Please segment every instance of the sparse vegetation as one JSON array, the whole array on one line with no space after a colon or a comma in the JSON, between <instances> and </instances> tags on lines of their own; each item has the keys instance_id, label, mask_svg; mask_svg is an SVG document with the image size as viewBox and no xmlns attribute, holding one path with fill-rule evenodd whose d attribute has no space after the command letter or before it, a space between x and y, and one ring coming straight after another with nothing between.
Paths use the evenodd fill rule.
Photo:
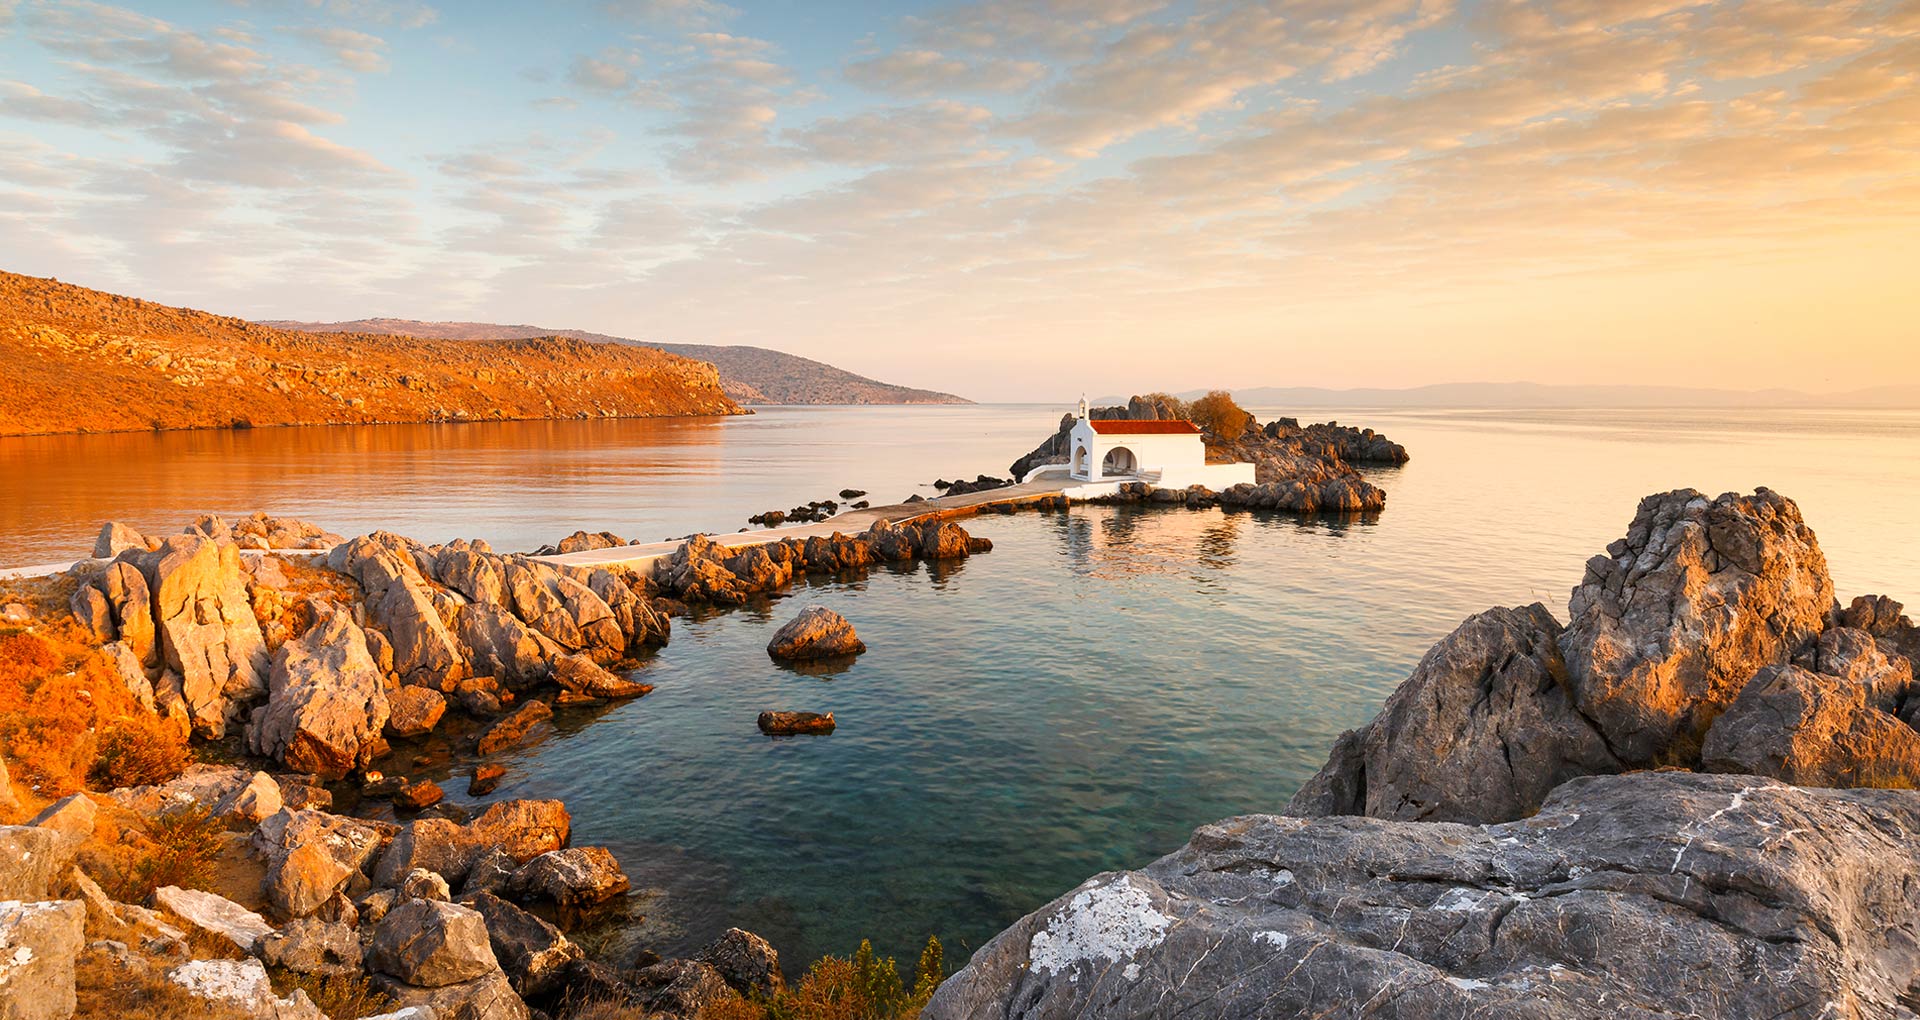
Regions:
<instances>
[{"instance_id":1,"label":"sparse vegetation","mask_svg":"<svg viewBox=\"0 0 1920 1020\"><path fill-rule=\"evenodd\" d=\"M30 783L41 796L55 798L81 790L97 765L104 739L114 745L105 775L152 775L183 767L187 759L186 734L151 717L113 672L97 648L83 638L71 621L0 637L0 746L5 746L16 779ZM131 755L129 741L150 744Z\"/></svg>"},{"instance_id":2,"label":"sparse vegetation","mask_svg":"<svg viewBox=\"0 0 1920 1020\"><path fill-rule=\"evenodd\" d=\"M851 958L828 956L815 962L799 982L767 999L739 999L716 1005L702 1014L709 1020L907 1020L918 1015L945 976L943 950L937 938L929 938L916 966L911 986L903 982L894 959L877 955L866 939Z\"/></svg>"},{"instance_id":3,"label":"sparse vegetation","mask_svg":"<svg viewBox=\"0 0 1920 1020\"><path fill-rule=\"evenodd\" d=\"M1227 390L1213 390L1206 395L1191 402L1187 407L1187 417L1210 436L1231 440L1241 436L1255 420L1253 415L1240 407Z\"/></svg>"},{"instance_id":4,"label":"sparse vegetation","mask_svg":"<svg viewBox=\"0 0 1920 1020\"><path fill-rule=\"evenodd\" d=\"M302 990L330 1020L356 1020L390 1011L393 1007L392 999L374 989L367 977L355 975L321 976L298 974L275 966L268 971L276 994L284 998L296 989Z\"/></svg>"},{"instance_id":5,"label":"sparse vegetation","mask_svg":"<svg viewBox=\"0 0 1920 1020\"><path fill-rule=\"evenodd\" d=\"M170 885L194 889L210 889L216 873L216 863L225 844L224 825L197 804L175 808L153 817L147 822L144 835L152 847L142 846L137 860L127 872L116 877L110 892L117 901L142 903L159 887Z\"/></svg>"},{"instance_id":6,"label":"sparse vegetation","mask_svg":"<svg viewBox=\"0 0 1920 1020\"><path fill-rule=\"evenodd\" d=\"M192 759L177 727L148 714L133 713L109 722L99 731L94 761L89 771L89 779L94 788L103 790L163 783L179 776Z\"/></svg>"}]
</instances>

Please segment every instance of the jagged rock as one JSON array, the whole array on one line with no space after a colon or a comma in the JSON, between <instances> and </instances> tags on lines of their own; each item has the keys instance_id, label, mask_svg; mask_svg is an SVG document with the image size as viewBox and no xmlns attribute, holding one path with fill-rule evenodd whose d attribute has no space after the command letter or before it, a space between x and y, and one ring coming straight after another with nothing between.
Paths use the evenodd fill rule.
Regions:
<instances>
[{"instance_id":1,"label":"jagged rock","mask_svg":"<svg viewBox=\"0 0 1920 1020\"><path fill-rule=\"evenodd\" d=\"M148 541L136 528L114 520L103 524L92 551L93 557L97 559L111 559L127 549L146 550Z\"/></svg>"},{"instance_id":2,"label":"jagged rock","mask_svg":"<svg viewBox=\"0 0 1920 1020\"><path fill-rule=\"evenodd\" d=\"M266 692L270 665L265 640L255 619L242 575L237 547L200 536L169 536L151 551L128 549L119 562L136 566L147 583L163 665L179 677L180 695L198 735L211 739L222 737L246 704Z\"/></svg>"},{"instance_id":3,"label":"jagged rock","mask_svg":"<svg viewBox=\"0 0 1920 1020\"><path fill-rule=\"evenodd\" d=\"M421 868L416 868L409 872L400 882L397 891L402 899L424 899L440 901L450 901L451 891L445 878L434 872Z\"/></svg>"},{"instance_id":4,"label":"jagged rock","mask_svg":"<svg viewBox=\"0 0 1920 1020\"><path fill-rule=\"evenodd\" d=\"M195 959L180 965L168 973L168 980L207 1001L250 1017L278 1020L328 1020L301 989L296 989L286 998L277 997L265 969L259 960Z\"/></svg>"},{"instance_id":5,"label":"jagged rock","mask_svg":"<svg viewBox=\"0 0 1920 1020\"><path fill-rule=\"evenodd\" d=\"M420 818L402 827L380 859L372 880L380 886L395 886L413 869L422 868L442 875L451 883L463 880L478 849L473 834L465 827L443 818Z\"/></svg>"},{"instance_id":6,"label":"jagged rock","mask_svg":"<svg viewBox=\"0 0 1920 1020\"><path fill-rule=\"evenodd\" d=\"M371 976L374 987L407 1009L428 1010L426 1020L528 1020L530 1014L525 1004L512 989L505 975L497 970L469 981L437 987L424 988L408 984L381 974Z\"/></svg>"},{"instance_id":7,"label":"jagged rock","mask_svg":"<svg viewBox=\"0 0 1920 1020\"><path fill-rule=\"evenodd\" d=\"M554 683L568 691L594 698L605 699L623 699L641 696L651 692L653 686L618 677L600 666L586 655L574 654L555 660L551 679Z\"/></svg>"},{"instance_id":8,"label":"jagged rock","mask_svg":"<svg viewBox=\"0 0 1920 1020\"><path fill-rule=\"evenodd\" d=\"M507 883L508 894L519 899L545 898L563 906L574 907L598 904L626 892L630 884L612 853L603 847L573 847L544 853L527 862L511 875Z\"/></svg>"},{"instance_id":9,"label":"jagged rock","mask_svg":"<svg viewBox=\"0 0 1920 1020\"><path fill-rule=\"evenodd\" d=\"M362 945L356 932L347 925L308 918L292 921L280 929L263 937L259 944L260 958L269 964L295 973L318 976L358 976L362 966Z\"/></svg>"},{"instance_id":10,"label":"jagged rock","mask_svg":"<svg viewBox=\"0 0 1920 1020\"><path fill-rule=\"evenodd\" d=\"M256 774L253 770L230 766L194 763L189 765L181 775L163 784L115 789L107 794L118 806L140 815L151 815L180 806L195 805L211 813L224 800L251 781Z\"/></svg>"},{"instance_id":11,"label":"jagged rock","mask_svg":"<svg viewBox=\"0 0 1920 1020\"><path fill-rule=\"evenodd\" d=\"M235 787L216 802L209 813L240 827L251 828L282 810L284 803L278 782L264 772L253 772L245 783Z\"/></svg>"},{"instance_id":12,"label":"jagged rock","mask_svg":"<svg viewBox=\"0 0 1920 1020\"><path fill-rule=\"evenodd\" d=\"M389 713L385 725L386 735L399 738L418 737L431 732L438 724L446 711L446 698L439 692L423 687L408 685L393 691L387 695Z\"/></svg>"},{"instance_id":13,"label":"jagged rock","mask_svg":"<svg viewBox=\"0 0 1920 1020\"><path fill-rule=\"evenodd\" d=\"M151 593L145 576L140 568L122 559L108 565L96 582L110 606L114 632L145 668L159 667L163 660L158 644Z\"/></svg>"},{"instance_id":14,"label":"jagged rock","mask_svg":"<svg viewBox=\"0 0 1920 1020\"><path fill-rule=\"evenodd\" d=\"M127 641L117 640L103 647L102 652L107 658L113 670L131 695L149 712L159 713L154 688L137 655Z\"/></svg>"},{"instance_id":15,"label":"jagged rock","mask_svg":"<svg viewBox=\"0 0 1920 1020\"><path fill-rule=\"evenodd\" d=\"M11 811L20 807L17 795L13 787L11 778L5 762L5 756L0 754L0 810Z\"/></svg>"},{"instance_id":16,"label":"jagged rock","mask_svg":"<svg viewBox=\"0 0 1920 1020\"><path fill-rule=\"evenodd\" d=\"M513 713L499 720L479 737L475 748L478 754L489 755L521 745L535 726L551 718L552 710L545 702L530 699Z\"/></svg>"},{"instance_id":17,"label":"jagged rock","mask_svg":"<svg viewBox=\"0 0 1920 1020\"><path fill-rule=\"evenodd\" d=\"M336 546L328 556L330 569L353 576L363 587L369 612L392 644L395 672L407 680L434 687L466 676L467 668L460 644L451 634L434 603L434 592L423 576L418 559L426 554L417 544L383 531Z\"/></svg>"},{"instance_id":18,"label":"jagged rock","mask_svg":"<svg viewBox=\"0 0 1920 1020\"><path fill-rule=\"evenodd\" d=\"M367 649L364 634L344 612L322 616L300 637L283 645L273 659L268 704L255 714L248 732L249 748L256 754L277 758L291 768L338 780L354 769L369 764L390 712L382 672Z\"/></svg>"},{"instance_id":19,"label":"jagged rock","mask_svg":"<svg viewBox=\"0 0 1920 1020\"><path fill-rule=\"evenodd\" d=\"M76 900L32 902L0 901L0 1016L12 1020L66 1020L76 1008L74 963L84 941L85 906Z\"/></svg>"},{"instance_id":20,"label":"jagged rock","mask_svg":"<svg viewBox=\"0 0 1920 1020\"><path fill-rule=\"evenodd\" d=\"M608 531L592 533L577 529L574 533L560 540L554 548L560 554L620 547L631 543Z\"/></svg>"},{"instance_id":21,"label":"jagged rock","mask_svg":"<svg viewBox=\"0 0 1920 1020\"><path fill-rule=\"evenodd\" d=\"M497 764L482 764L474 768L468 787L468 795L474 797L489 795L497 790L507 771L505 767Z\"/></svg>"},{"instance_id":22,"label":"jagged rock","mask_svg":"<svg viewBox=\"0 0 1920 1020\"><path fill-rule=\"evenodd\" d=\"M414 986L431 988L467 982L500 971L491 948L484 919L474 910L451 903L426 899L412 899L393 908L380 920L365 958L368 968L394 977Z\"/></svg>"},{"instance_id":23,"label":"jagged rock","mask_svg":"<svg viewBox=\"0 0 1920 1020\"><path fill-rule=\"evenodd\" d=\"M1865 703L1887 713L1899 714L1915 687L1912 663L1895 650L1890 656L1869 631L1840 625L1822 633L1816 645L1795 662L1814 672L1835 677L1862 688Z\"/></svg>"},{"instance_id":24,"label":"jagged rock","mask_svg":"<svg viewBox=\"0 0 1920 1020\"><path fill-rule=\"evenodd\" d=\"M393 795L392 800L396 807L418 811L438 803L444 799L444 790L438 785L429 781L424 780L407 784Z\"/></svg>"},{"instance_id":25,"label":"jagged rock","mask_svg":"<svg viewBox=\"0 0 1920 1020\"><path fill-rule=\"evenodd\" d=\"M260 823L250 839L252 848L269 862L269 883L278 860L296 846L308 845L322 847L344 868L351 872L361 872L376 859L399 831L399 827L387 822L336 815L313 809L284 809Z\"/></svg>"},{"instance_id":26,"label":"jagged rock","mask_svg":"<svg viewBox=\"0 0 1920 1020\"><path fill-rule=\"evenodd\" d=\"M357 901L356 905L364 930L369 931L395 906L402 900L396 889L379 889L369 893Z\"/></svg>"},{"instance_id":27,"label":"jagged rock","mask_svg":"<svg viewBox=\"0 0 1920 1020\"><path fill-rule=\"evenodd\" d=\"M570 965L585 958L584 952L550 923L485 891L462 898L464 903L482 915L494 954L516 992L524 999L540 1000L563 990Z\"/></svg>"},{"instance_id":28,"label":"jagged rock","mask_svg":"<svg viewBox=\"0 0 1920 1020\"><path fill-rule=\"evenodd\" d=\"M461 640L469 650L474 670L478 675L497 677L516 687L529 686L547 677L553 657L561 652L558 646L500 605L472 604L459 608L455 625Z\"/></svg>"},{"instance_id":29,"label":"jagged rock","mask_svg":"<svg viewBox=\"0 0 1920 1020\"><path fill-rule=\"evenodd\" d=\"M495 848L512 858L516 866L546 852L567 847L570 837L570 818L562 802L550 800L509 800L494 804L465 827L442 818L421 818L401 828L376 868L372 881L381 886L394 886L416 867L439 873L453 886L464 881L473 862Z\"/></svg>"},{"instance_id":30,"label":"jagged rock","mask_svg":"<svg viewBox=\"0 0 1920 1020\"><path fill-rule=\"evenodd\" d=\"M438 1015L431 1006L423 1005L414 1005L405 1007L395 1011L364 1018L362 1020L439 1020Z\"/></svg>"},{"instance_id":31,"label":"jagged rock","mask_svg":"<svg viewBox=\"0 0 1920 1020\"><path fill-rule=\"evenodd\" d=\"M1902 604L1884 595L1874 596L1869 595L1854 598L1849 607L1838 615L1841 626L1862 629L1887 645L1886 650L1900 654L1920 666L1920 630L1904 613Z\"/></svg>"},{"instance_id":32,"label":"jagged rock","mask_svg":"<svg viewBox=\"0 0 1920 1020\"><path fill-rule=\"evenodd\" d=\"M748 997L769 998L782 986L783 980L777 953L766 940L757 935L739 928L730 928L695 957L698 961L710 965L734 990Z\"/></svg>"},{"instance_id":33,"label":"jagged rock","mask_svg":"<svg viewBox=\"0 0 1920 1020\"><path fill-rule=\"evenodd\" d=\"M1869 701L1870 686L1855 680L1816 673L1794 666L1772 666L1761 671L1709 728L1702 754L1702 766L1706 771L1767 776L1803 786L1838 787L1873 786L1920 787L1920 733Z\"/></svg>"},{"instance_id":34,"label":"jagged rock","mask_svg":"<svg viewBox=\"0 0 1920 1020\"><path fill-rule=\"evenodd\" d=\"M766 711L759 714L757 724L760 731L769 735L823 734L832 733L836 726L833 713L794 712L790 711Z\"/></svg>"},{"instance_id":35,"label":"jagged rock","mask_svg":"<svg viewBox=\"0 0 1920 1020\"><path fill-rule=\"evenodd\" d=\"M272 861L264 886L265 896L270 906L282 917L304 918L314 914L344 890L355 872L340 862L323 842L317 840L293 843Z\"/></svg>"},{"instance_id":36,"label":"jagged rock","mask_svg":"<svg viewBox=\"0 0 1920 1020\"><path fill-rule=\"evenodd\" d=\"M1399 1016L1622 1017L1898 1016L1920 962L1920 945L1883 920L1910 916L1920 901L1920 797L1910 792L1801 789L1750 777L1646 772L1575 779L1554 791L1535 818L1493 825L1248 816L1201 827L1186 847L1140 871L1100 875L995 937L935 993L925 1020L1203 1015L1221 1018L1348 1015L1379 1002Z\"/></svg>"},{"instance_id":37,"label":"jagged rock","mask_svg":"<svg viewBox=\"0 0 1920 1020\"><path fill-rule=\"evenodd\" d=\"M243 952L252 953L260 939L274 929L263 917L215 893L164 885L153 893L154 905L179 917L191 928L213 938L224 940Z\"/></svg>"},{"instance_id":38,"label":"jagged rock","mask_svg":"<svg viewBox=\"0 0 1920 1020\"><path fill-rule=\"evenodd\" d=\"M469 824L468 829L478 846L501 849L522 864L543 853L564 848L570 843L571 819L563 803L557 800L518 799L496 803Z\"/></svg>"},{"instance_id":39,"label":"jagged rock","mask_svg":"<svg viewBox=\"0 0 1920 1020\"><path fill-rule=\"evenodd\" d=\"M486 605L501 605L505 602L504 582L500 558L468 549L450 547L442 550L435 559L435 577L443 584L459 592L472 603Z\"/></svg>"},{"instance_id":40,"label":"jagged rock","mask_svg":"<svg viewBox=\"0 0 1920 1020\"><path fill-rule=\"evenodd\" d=\"M1681 490L1642 499L1628 535L1588 562L1586 577L1570 599L1571 622L1560 642L1583 714L1594 721L1624 765L1646 765L1664 753L1686 760L1685 747L1697 747L1709 723L1763 667L1785 664L1820 634L1835 597L1820 546L1792 501L1762 487L1750 496L1729 493L1712 500L1695 490Z\"/></svg>"},{"instance_id":41,"label":"jagged rock","mask_svg":"<svg viewBox=\"0 0 1920 1020\"><path fill-rule=\"evenodd\" d=\"M767 645L768 654L778 661L803 661L855 655L865 652L866 646L858 637L852 625L837 613L822 606L810 606L779 629Z\"/></svg>"},{"instance_id":42,"label":"jagged rock","mask_svg":"<svg viewBox=\"0 0 1920 1020\"><path fill-rule=\"evenodd\" d=\"M1362 814L1378 818L1429 821L1504 821L1530 814L1553 788L1573 776L1620 771L1602 738L1575 708L1557 642L1562 629L1542 605L1490 610L1470 618L1426 653L1407 680L1390 696L1380 714L1357 734L1357 747L1342 739L1327 765L1295 798L1287 811L1301 815Z\"/></svg>"},{"instance_id":43,"label":"jagged rock","mask_svg":"<svg viewBox=\"0 0 1920 1020\"><path fill-rule=\"evenodd\" d=\"M693 960L677 959L664 961L630 972L627 981L637 999L651 1012L685 1020L696 1020L709 1006L735 995L721 974L710 965Z\"/></svg>"},{"instance_id":44,"label":"jagged rock","mask_svg":"<svg viewBox=\"0 0 1920 1020\"><path fill-rule=\"evenodd\" d=\"M93 643L104 644L118 640L118 631L113 619L111 606L103 592L93 584L83 584L76 587L69 600L69 606L75 620Z\"/></svg>"},{"instance_id":45,"label":"jagged rock","mask_svg":"<svg viewBox=\"0 0 1920 1020\"><path fill-rule=\"evenodd\" d=\"M476 858L470 867L462 888L462 898L481 892L497 894L506 891L514 874L521 865L510 855L499 849L492 849Z\"/></svg>"},{"instance_id":46,"label":"jagged rock","mask_svg":"<svg viewBox=\"0 0 1920 1020\"><path fill-rule=\"evenodd\" d=\"M98 808L86 793L76 793L54 802L34 816L27 824L57 833L63 840L75 845L84 842L92 836L97 824Z\"/></svg>"},{"instance_id":47,"label":"jagged rock","mask_svg":"<svg viewBox=\"0 0 1920 1020\"><path fill-rule=\"evenodd\" d=\"M587 586L609 607L631 650L666 644L670 637L670 624L666 616L660 612L621 575L603 568L594 570L587 579Z\"/></svg>"}]
</instances>

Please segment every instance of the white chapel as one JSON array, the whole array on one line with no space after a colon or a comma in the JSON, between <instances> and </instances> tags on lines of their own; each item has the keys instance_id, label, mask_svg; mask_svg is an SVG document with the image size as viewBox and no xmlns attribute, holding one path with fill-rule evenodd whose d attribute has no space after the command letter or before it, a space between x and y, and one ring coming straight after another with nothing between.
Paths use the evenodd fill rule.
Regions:
<instances>
[{"instance_id":1,"label":"white chapel","mask_svg":"<svg viewBox=\"0 0 1920 1020\"><path fill-rule=\"evenodd\" d=\"M1216 490L1243 482L1255 482L1255 465L1248 463L1208 464L1202 430L1189 420L1092 419L1085 399L1080 400L1077 419L1070 431L1068 473L1073 480L1090 483L1132 481L1145 481L1161 488L1183 488L1197 484Z\"/></svg>"}]
</instances>

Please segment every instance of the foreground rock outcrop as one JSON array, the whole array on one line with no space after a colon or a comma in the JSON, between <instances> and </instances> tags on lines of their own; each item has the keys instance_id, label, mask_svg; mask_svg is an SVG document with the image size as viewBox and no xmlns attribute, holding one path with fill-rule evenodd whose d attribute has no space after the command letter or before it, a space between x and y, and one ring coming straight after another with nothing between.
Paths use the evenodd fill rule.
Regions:
<instances>
[{"instance_id":1,"label":"foreground rock outcrop","mask_svg":"<svg viewBox=\"0 0 1920 1020\"><path fill-rule=\"evenodd\" d=\"M1906 1016L1920 975L1920 948L1903 923L1920 905L1920 795L1897 791L1803 789L1752 777L1644 773L1576 779L1558 788L1533 819L1485 826L1346 818L1242 817L1202 827L1185 848L1139 871L1099 875L994 938L939 989L924 1015L927 1019L1346 1016L1588 1018Z\"/></svg>"},{"instance_id":2,"label":"foreground rock outcrop","mask_svg":"<svg viewBox=\"0 0 1920 1020\"><path fill-rule=\"evenodd\" d=\"M854 656L865 652L866 646L856 633L851 623L839 614L822 606L813 606L806 609L776 631L767 647L768 655L777 661L794 662Z\"/></svg>"}]
</instances>

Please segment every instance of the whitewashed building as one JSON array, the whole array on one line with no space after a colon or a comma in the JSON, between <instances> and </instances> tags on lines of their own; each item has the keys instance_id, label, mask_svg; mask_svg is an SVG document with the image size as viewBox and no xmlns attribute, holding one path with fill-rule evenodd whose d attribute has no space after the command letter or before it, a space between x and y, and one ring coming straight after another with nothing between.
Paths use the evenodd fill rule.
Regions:
<instances>
[{"instance_id":1,"label":"whitewashed building","mask_svg":"<svg viewBox=\"0 0 1920 1020\"><path fill-rule=\"evenodd\" d=\"M1066 474L1075 481L1091 483L1131 481L1145 481L1161 488L1184 488L1197 484L1215 490L1255 481L1255 465L1248 463L1208 464L1202 431L1188 420L1161 420L1091 419L1086 401L1082 400L1070 436Z\"/></svg>"}]
</instances>

